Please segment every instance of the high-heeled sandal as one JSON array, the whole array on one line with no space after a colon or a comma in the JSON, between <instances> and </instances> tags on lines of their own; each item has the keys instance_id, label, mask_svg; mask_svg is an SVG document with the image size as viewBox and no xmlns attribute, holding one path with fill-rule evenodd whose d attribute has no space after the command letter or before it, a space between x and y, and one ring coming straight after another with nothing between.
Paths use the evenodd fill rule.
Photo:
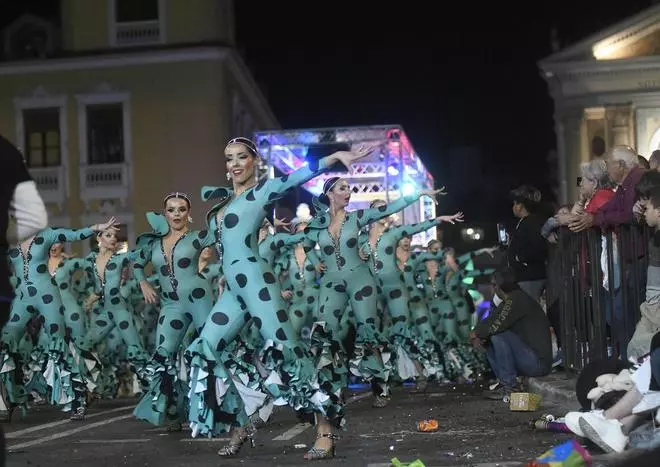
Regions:
<instances>
[{"instance_id":1,"label":"high-heeled sandal","mask_svg":"<svg viewBox=\"0 0 660 467\"><path fill-rule=\"evenodd\" d=\"M418 378L415 387L409 392L414 393L424 393L427 391L428 385L428 380L425 378Z\"/></svg>"},{"instance_id":2,"label":"high-heeled sandal","mask_svg":"<svg viewBox=\"0 0 660 467\"><path fill-rule=\"evenodd\" d=\"M72 414L70 418L71 421L83 421L85 417L86 413L87 410L85 406L81 406L76 409L76 410L72 412Z\"/></svg>"},{"instance_id":3,"label":"high-heeled sandal","mask_svg":"<svg viewBox=\"0 0 660 467\"><path fill-rule=\"evenodd\" d=\"M0 411L0 423L10 423L14 412L14 408L9 406L8 410L2 411Z\"/></svg>"},{"instance_id":4,"label":"high-heeled sandal","mask_svg":"<svg viewBox=\"0 0 660 467\"><path fill-rule=\"evenodd\" d=\"M384 408L388 405L389 401L390 400L386 397L380 396L381 395L376 395L372 404L373 409L374 408Z\"/></svg>"},{"instance_id":5,"label":"high-heeled sandal","mask_svg":"<svg viewBox=\"0 0 660 467\"><path fill-rule=\"evenodd\" d=\"M179 421L174 421L166 426L166 432L173 433L177 432L181 432L183 430L182 423Z\"/></svg>"},{"instance_id":6,"label":"high-heeled sandal","mask_svg":"<svg viewBox=\"0 0 660 467\"><path fill-rule=\"evenodd\" d=\"M220 449L217 454L224 457L232 457L237 456L243 446L248 440L252 448L256 447L254 437L255 430L250 428L246 428L244 433L240 435L235 439L230 440L229 444L228 444Z\"/></svg>"},{"instance_id":7,"label":"high-heeled sandal","mask_svg":"<svg viewBox=\"0 0 660 467\"><path fill-rule=\"evenodd\" d=\"M333 440L331 448L324 448L312 447L304 456L304 460L321 460L334 458L336 454L336 449L334 441L339 439L339 436L332 433L317 433L317 439L327 438Z\"/></svg>"}]
</instances>

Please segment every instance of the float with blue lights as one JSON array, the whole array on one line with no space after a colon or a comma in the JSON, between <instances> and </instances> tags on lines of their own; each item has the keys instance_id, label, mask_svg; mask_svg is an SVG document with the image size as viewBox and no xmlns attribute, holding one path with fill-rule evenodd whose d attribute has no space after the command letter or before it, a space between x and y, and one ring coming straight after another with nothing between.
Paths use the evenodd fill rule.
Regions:
<instances>
[{"instance_id":1,"label":"float with blue lights","mask_svg":"<svg viewBox=\"0 0 660 467\"><path fill-rule=\"evenodd\" d=\"M316 159L324 156L339 148L355 147L360 144L377 144L380 148L367 158L353 164L348 172L329 172L312 180L302 187L312 195L319 195L326 179L333 176L346 177L353 188L350 209L366 208L374 200L383 199L389 202L417 190L434 188L434 180L413 147L401 125L380 125L372 126L263 131L255 133L254 139L263 158L264 165L263 171L271 178L280 174L288 174L308 163L310 159ZM436 216L435 205L432 201L425 197L401 213L399 222L409 224L431 219ZM436 231L433 229L413 237L413 245L424 245L429 241L436 238Z\"/></svg>"}]
</instances>

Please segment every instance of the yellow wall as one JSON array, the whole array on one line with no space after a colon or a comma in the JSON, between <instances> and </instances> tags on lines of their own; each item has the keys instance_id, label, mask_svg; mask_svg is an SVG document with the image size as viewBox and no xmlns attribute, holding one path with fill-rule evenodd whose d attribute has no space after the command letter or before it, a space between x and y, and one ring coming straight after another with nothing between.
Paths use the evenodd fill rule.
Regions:
<instances>
[{"instance_id":1,"label":"yellow wall","mask_svg":"<svg viewBox=\"0 0 660 467\"><path fill-rule=\"evenodd\" d=\"M62 44L65 50L78 51L103 49L108 47L109 32L108 27L108 4L109 0L61 0Z\"/></svg>"},{"instance_id":2,"label":"yellow wall","mask_svg":"<svg viewBox=\"0 0 660 467\"><path fill-rule=\"evenodd\" d=\"M209 184L215 185L227 183L221 154L230 131L228 127L229 123L225 110L230 104L224 101L225 78L222 61L209 61L116 68L40 73L24 76L0 76L0 131L14 141L16 133L12 98L21 96L28 97L37 86L44 85L51 95L68 95L68 143L71 195L65 210L71 215L74 226L78 225L83 206L79 198L78 165L78 122L76 94L88 94L100 83L109 83L116 92L129 92L130 96L133 164L132 168L133 184L132 210L135 214L135 233L147 230L144 212L161 208L162 197L169 191L185 191L191 196L196 227L201 227L206 207L199 200L199 192L202 185Z\"/></svg>"},{"instance_id":3,"label":"yellow wall","mask_svg":"<svg viewBox=\"0 0 660 467\"><path fill-rule=\"evenodd\" d=\"M233 43L233 0L165 0L165 36L167 44L193 43L215 41ZM112 10L109 5L112 0L62 0L62 22L63 44L65 50L78 51L105 49L109 47L109 15Z\"/></svg>"},{"instance_id":4,"label":"yellow wall","mask_svg":"<svg viewBox=\"0 0 660 467\"><path fill-rule=\"evenodd\" d=\"M229 44L233 44L233 12L231 0L167 0L167 28L166 37L167 43L189 43L209 41L220 41Z\"/></svg>"}]
</instances>

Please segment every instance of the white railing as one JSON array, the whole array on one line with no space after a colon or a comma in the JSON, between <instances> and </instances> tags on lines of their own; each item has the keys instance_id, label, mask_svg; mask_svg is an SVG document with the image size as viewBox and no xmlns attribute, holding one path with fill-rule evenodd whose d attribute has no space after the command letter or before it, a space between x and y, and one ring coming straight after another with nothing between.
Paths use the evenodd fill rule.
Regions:
<instances>
[{"instance_id":1,"label":"white railing","mask_svg":"<svg viewBox=\"0 0 660 467\"><path fill-rule=\"evenodd\" d=\"M121 164L107 164L85 165L80 167L81 200L86 203L93 200L108 199L119 199L124 200L129 197L129 171L128 164L119 163Z\"/></svg>"},{"instance_id":2,"label":"white railing","mask_svg":"<svg viewBox=\"0 0 660 467\"><path fill-rule=\"evenodd\" d=\"M115 24L115 30L114 45L119 46L136 46L153 44L161 42L161 27L159 19L150 21L128 22Z\"/></svg>"},{"instance_id":3,"label":"white railing","mask_svg":"<svg viewBox=\"0 0 660 467\"><path fill-rule=\"evenodd\" d=\"M63 203L66 198L66 179L65 168L62 166L53 167L31 168L29 170L30 174L38 186L40 193L45 203L55 203L59 204Z\"/></svg>"}]
</instances>

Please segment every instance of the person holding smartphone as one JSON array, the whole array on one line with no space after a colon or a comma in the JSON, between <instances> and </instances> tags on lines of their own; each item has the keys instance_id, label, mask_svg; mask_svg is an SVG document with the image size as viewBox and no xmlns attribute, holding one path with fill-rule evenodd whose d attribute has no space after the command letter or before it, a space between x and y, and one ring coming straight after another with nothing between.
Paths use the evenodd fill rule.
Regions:
<instances>
[{"instance_id":1,"label":"person holding smartphone","mask_svg":"<svg viewBox=\"0 0 660 467\"><path fill-rule=\"evenodd\" d=\"M548 255L548 249L547 244L541 233L544 222L543 218L536 214L540 206L541 194L539 190L531 186L521 186L510 193L513 204L512 209L514 216L519 219L515 229L511 234L506 254L506 266L514 272L518 286L536 300L540 298L546 280L546 263Z\"/></svg>"}]
</instances>

